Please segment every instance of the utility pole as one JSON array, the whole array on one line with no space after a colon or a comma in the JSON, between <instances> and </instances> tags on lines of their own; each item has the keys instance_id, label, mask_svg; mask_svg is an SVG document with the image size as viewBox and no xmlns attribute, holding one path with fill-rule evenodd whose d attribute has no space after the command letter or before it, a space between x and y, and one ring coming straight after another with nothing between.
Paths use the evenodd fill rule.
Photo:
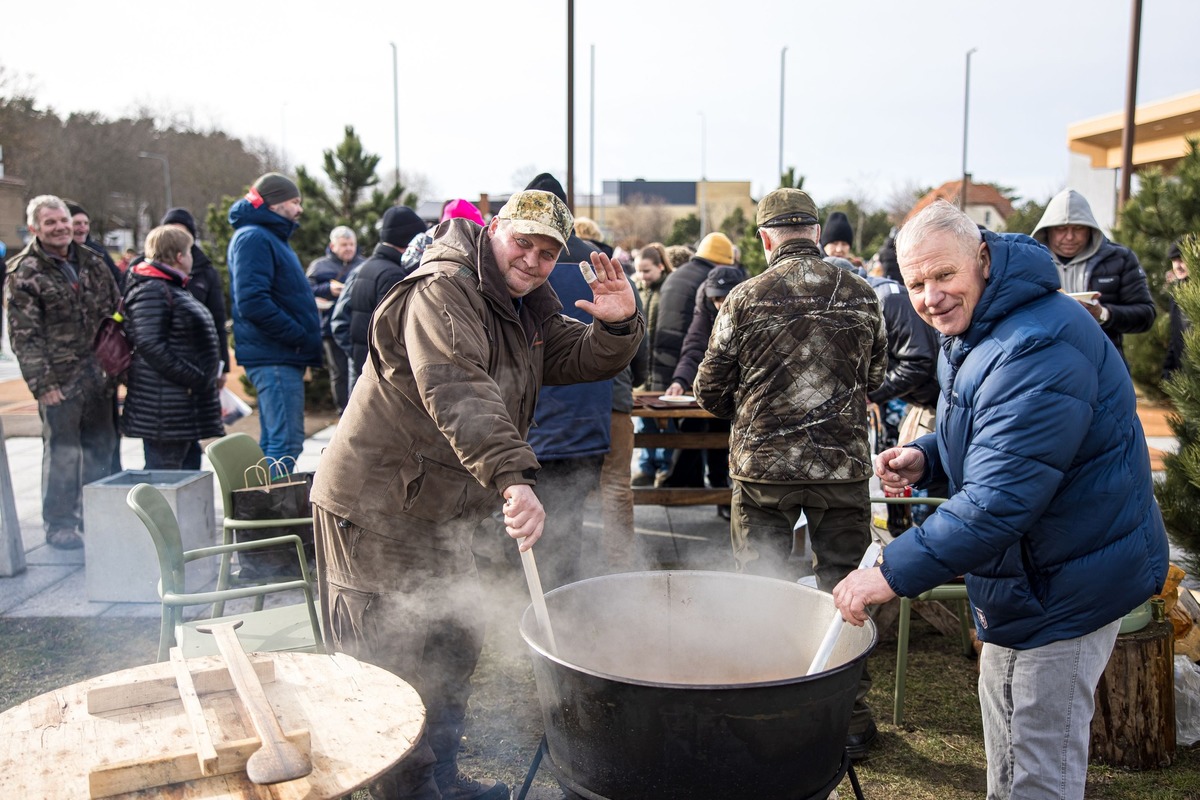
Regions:
<instances>
[{"instance_id":1,"label":"utility pole","mask_svg":"<svg viewBox=\"0 0 1200 800\"><path fill-rule=\"evenodd\" d=\"M169 161L166 155L150 153L145 151L140 151L137 156L140 158L157 160L161 162L163 167L166 207L164 211L173 207L172 193L170 176Z\"/></svg>"},{"instance_id":2,"label":"utility pole","mask_svg":"<svg viewBox=\"0 0 1200 800\"><path fill-rule=\"evenodd\" d=\"M962 159L962 181L960 195L960 208L965 214L970 176L967 169L967 155L969 111L971 55L978 50L973 47L966 52L965 88L964 93L964 113Z\"/></svg>"},{"instance_id":3,"label":"utility pole","mask_svg":"<svg viewBox=\"0 0 1200 800\"><path fill-rule=\"evenodd\" d=\"M399 143L399 111L398 107L399 101L398 80L397 48L395 42L389 42L392 50L393 72L393 95L394 117L394 147L395 159L394 178L396 187L400 187L400 166Z\"/></svg>"},{"instance_id":4,"label":"utility pole","mask_svg":"<svg viewBox=\"0 0 1200 800\"><path fill-rule=\"evenodd\" d=\"M785 75L786 53L788 48L784 46L781 51L780 94L779 133L779 150L777 172L778 180L782 183L784 152L784 131L785 109Z\"/></svg>"},{"instance_id":5,"label":"utility pole","mask_svg":"<svg viewBox=\"0 0 1200 800\"><path fill-rule=\"evenodd\" d=\"M566 192L568 208L574 213L575 208L574 179L574 0L567 0L567 179Z\"/></svg>"},{"instance_id":6,"label":"utility pole","mask_svg":"<svg viewBox=\"0 0 1200 800\"><path fill-rule=\"evenodd\" d=\"M1122 153L1121 182L1118 200L1118 211L1123 208L1130 196L1133 166L1132 161L1132 154L1135 137L1135 117L1140 41L1140 27L1142 11L1142 0L1133 0L1132 7L1131 32L1126 92L1126 98L1122 139Z\"/></svg>"}]
</instances>

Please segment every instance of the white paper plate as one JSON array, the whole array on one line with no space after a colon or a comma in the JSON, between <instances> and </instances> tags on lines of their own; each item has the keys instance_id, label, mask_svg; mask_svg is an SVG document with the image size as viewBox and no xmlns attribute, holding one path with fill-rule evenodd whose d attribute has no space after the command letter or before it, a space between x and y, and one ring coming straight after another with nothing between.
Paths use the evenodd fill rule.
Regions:
<instances>
[{"instance_id":1,"label":"white paper plate","mask_svg":"<svg viewBox=\"0 0 1200 800\"><path fill-rule=\"evenodd\" d=\"M663 395L658 397L658 400L665 402L680 403L682 404L695 402L696 398L694 396L686 395L673 396L671 395Z\"/></svg>"}]
</instances>

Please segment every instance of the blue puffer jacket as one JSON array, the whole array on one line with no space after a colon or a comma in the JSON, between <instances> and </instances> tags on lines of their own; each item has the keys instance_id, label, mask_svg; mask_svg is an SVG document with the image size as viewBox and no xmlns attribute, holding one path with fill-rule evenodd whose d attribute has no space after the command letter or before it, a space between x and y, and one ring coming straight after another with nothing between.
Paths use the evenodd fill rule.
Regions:
<instances>
[{"instance_id":1,"label":"blue puffer jacket","mask_svg":"<svg viewBox=\"0 0 1200 800\"><path fill-rule=\"evenodd\" d=\"M312 291L300 261L287 243L297 224L269 210L265 205L257 208L246 198L231 205L228 220L236 230L227 249L231 284L233 327L237 361L244 367L283 365L303 367L322 365L321 325Z\"/></svg>"},{"instance_id":2,"label":"blue puffer jacket","mask_svg":"<svg viewBox=\"0 0 1200 800\"><path fill-rule=\"evenodd\" d=\"M545 385L539 392L533 427L529 430L528 441L539 461L557 460L607 454L611 444L612 379L559 386ZM562 313L586 323L592 323L591 315L576 308L573 303L579 299L591 300L593 295L580 271L579 262L590 258L594 248L575 236L571 236L547 282L557 295L563 306Z\"/></svg>"},{"instance_id":3,"label":"blue puffer jacket","mask_svg":"<svg viewBox=\"0 0 1200 800\"><path fill-rule=\"evenodd\" d=\"M1162 519L1154 499L1146 441L1136 414L1134 390L1120 354L1080 304L1058 291L1059 281L1048 251L1027 236L984 233L991 253L991 275L965 334L945 339L939 364L938 431L917 441L927 458L926 479L946 477L952 497L919 527L910 530L886 547L883 574L895 592L908 598L964 573L980 640L1022 650L1087 634L1125 614L1163 587L1169 550Z\"/></svg>"}]
</instances>

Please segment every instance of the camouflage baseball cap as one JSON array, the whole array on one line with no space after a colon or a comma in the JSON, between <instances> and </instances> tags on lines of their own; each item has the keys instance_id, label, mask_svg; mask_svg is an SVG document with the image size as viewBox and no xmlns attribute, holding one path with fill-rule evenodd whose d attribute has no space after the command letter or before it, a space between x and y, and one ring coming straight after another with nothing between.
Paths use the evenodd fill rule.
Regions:
<instances>
[{"instance_id":1,"label":"camouflage baseball cap","mask_svg":"<svg viewBox=\"0 0 1200 800\"><path fill-rule=\"evenodd\" d=\"M510 220L512 228L516 232L548 236L564 247L573 230L574 220L568 207L552 193L538 190L525 190L515 194L506 202L497 215L501 219Z\"/></svg>"},{"instance_id":2,"label":"camouflage baseball cap","mask_svg":"<svg viewBox=\"0 0 1200 800\"><path fill-rule=\"evenodd\" d=\"M759 227L768 227L802 225L810 225L819 223L816 205L808 194L801 190L792 188L781 188L771 192L760 201L757 208L756 223Z\"/></svg>"}]
</instances>

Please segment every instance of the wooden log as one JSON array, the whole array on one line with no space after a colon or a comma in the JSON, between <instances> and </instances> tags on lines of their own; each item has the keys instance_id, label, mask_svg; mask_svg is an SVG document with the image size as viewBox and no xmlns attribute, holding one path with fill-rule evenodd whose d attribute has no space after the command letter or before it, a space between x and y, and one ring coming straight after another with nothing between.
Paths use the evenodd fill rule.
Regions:
<instances>
[{"instance_id":1,"label":"wooden log","mask_svg":"<svg viewBox=\"0 0 1200 800\"><path fill-rule=\"evenodd\" d=\"M1090 761L1137 770L1165 768L1175 760L1176 734L1174 692L1173 630L1170 624L1152 622L1140 631L1118 636L1113 653L1097 687L1095 713L1091 724Z\"/></svg>"}]
</instances>

